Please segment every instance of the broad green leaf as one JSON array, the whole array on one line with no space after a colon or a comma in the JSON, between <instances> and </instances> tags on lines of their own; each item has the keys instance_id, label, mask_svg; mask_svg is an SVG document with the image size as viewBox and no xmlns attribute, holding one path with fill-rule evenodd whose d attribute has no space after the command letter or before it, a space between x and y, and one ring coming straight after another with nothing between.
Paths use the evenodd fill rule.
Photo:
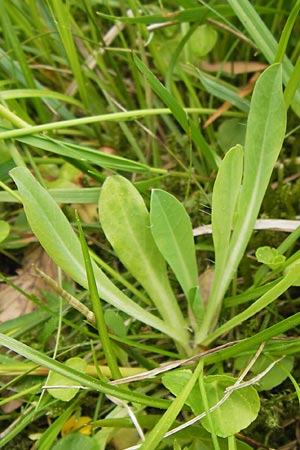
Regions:
<instances>
[{"instance_id":1,"label":"broad green leaf","mask_svg":"<svg viewBox=\"0 0 300 450\"><path fill-rule=\"evenodd\" d=\"M228 437L233 435L248 427L256 418L259 412L260 406L260 402L258 394L254 387L250 386L232 392L230 396L224 403L211 413L211 420L212 418L215 433L220 437ZM231 386L235 383L236 379L230 376L224 375L213 375L204 377L205 388L209 406L210 408L219 402L224 396L225 389ZM208 419L206 417L200 421L206 430L211 431ZM204 406L200 397L199 402L199 410L204 410Z\"/></svg>"},{"instance_id":2,"label":"broad green leaf","mask_svg":"<svg viewBox=\"0 0 300 450\"><path fill-rule=\"evenodd\" d=\"M72 388L68 386L74 386L74 381L68 377L66 377L58 373L54 372L50 372L47 382L47 387L56 386L61 386L61 388L54 389L48 389L49 394L53 397L60 400L65 401L69 401L75 397L79 390L79 388ZM65 363L65 365L74 369L79 372L84 373L86 369L87 365L86 361L77 357L68 359Z\"/></svg>"},{"instance_id":3,"label":"broad green leaf","mask_svg":"<svg viewBox=\"0 0 300 450\"><path fill-rule=\"evenodd\" d=\"M243 164L243 151L241 146L237 145L227 152L222 162L217 175L213 189L212 202L212 230L215 255L215 270L220 269L222 271L228 255L230 240L234 226L235 213L237 208L237 202L240 192L242 178Z\"/></svg>"},{"instance_id":4,"label":"broad green leaf","mask_svg":"<svg viewBox=\"0 0 300 450\"><path fill-rule=\"evenodd\" d=\"M214 47L217 41L218 34L216 30L212 26L205 24L198 26L197 28L190 38L188 42L191 51L193 55L197 58L201 58L210 52Z\"/></svg>"},{"instance_id":5,"label":"broad green leaf","mask_svg":"<svg viewBox=\"0 0 300 450\"><path fill-rule=\"evenodd\" d=\"M260 407L260 402L256 389L250 386L242 389L233 391L228 399L210 414L213 421L215 433L220 437L227 437L235 434L247 427L257 417ZM204 377L205 386L208 402L210 408L217 404L224 396L226 388L231 386L235 383L236 379L230 376L224 375L213 375ZM175 396L179 395L183 388L190 379L192 374L191 370L181 370L164 374L162 378L163 383ZM192 409L195 415L199 415L205 411L205 409L200 392L199 384L193 386L193 388L186 402ZM201 423L207 431L211 432L208 419L205 416L201 421Z\"/></svg>"},{"instance_id":6,"label":"broad green leaf","mask_svg":"<svg viewBox=\"0 0 300 450\"><path fill-rule=\"evenodd\" d=\"M146 441L140 446L141 450L154 450L158 448L158 444L163 440L165 434L169 429L177 417L190 394L194 386L199 378L200 374L203 370L203 366L202 362L199 362L194 372L188 381L183 387L175 400L171 404L167 411L164 413L159 421L150 432L147 436Z\"/></svg>"},{"instance_id":7,"label":"broad green leaf","mask_svg":"<svg viewBox=\"0 0 300 450\"><path fill-rule=\"evenodd\" d=\"M6 221L0 220L0 243L5 240L8 236L10 231L10 227L8 223Z\"/></svg>"},{"instance_id":8,"label":"broad green leaf","mask_svg":"<svg viewBox=\"0 0 300 450\"><path fill-rule=\"evenodd\" d=\"M175 274L185 294L186 298L190 301L191 290L195 289L198 285L198 274L195 251L195 247L191 222L187 213L183 206L175 197L168 193L159 189L154 189L151 195L150 218L150 227L152 235L159 250ZM202 302L199 290L198 295L199 302ZM195 294L192 298L195 299ZM197 304L194 308L197 309Z\"/></svg>"},{"instance_id":9,"label":"broad green leaf","mask_svg":"<svg viewBox=\"0 0 300 450\"><path fill-rule=\"evenodd\" d=\"M247 126L244 157L244 166L243 187L240 198L239 205L239 212L232 239L231 246L231 259L228 266L232 270L232 262L234 261L234 270L236 270L237 265L243 254L249 239L252 233L255 222L276 161L280 152L285 133L286 125L286 112L282 89L281 66L277 64L268 68L259 78L254 89Z\"/></svg>"},{"instance_id":10,"label":"broad green leaf","mask_svg":"<svg viewBox=\"0 0 300 450\"><path fill-rule=\"evenodd\" d=\"M192 375L192 371L188 369L183 369L185 370L171 371L166 373L162 375L162 383L171 393L177 397L187 383L190 379ZM195 415L201 414L202 410L199 410L199 398L201 397L199 385L200 384L196 383L193 388L190 394L187 398L185 402L191 408Z\"/></svg>"},{"instance_id":11,"label":"broad green leaf","mask_svg":"<svg viewBox=\"0 0 300 450\"><path fill-rule=\"evenodd\" d=\"M244 148L246 129L246 122L242 119L233 118L231 119L224 119L220 125L217 132L217 140L219 145L224 153L237 144L239 144Z\"/></svg>"},{"instance_id":12,"label":"broad green leaf","mask_svg":"<svg viewBox=\"0 0 300 450\"><path fill-rule=\"evenodd\" d=\"M168 193L159 189L154 189L151 195L150 218L150 227L152 235L159 250L174 272L187 298L190 290L198 284L198 273L195 254L195 248L192 227L189 217L183 206L175 197Z\"/></svg>"},{"instance_id":13,"label":"broad green leaf","mask_svg":"<svg viewBox=\"0 0 300 450\"><path fill-rule=\"evenodd\" d=\"M52 448L52 450L71 450L69 449L76 450L98 450L99 446L97 441L93 438L79 433L73 433L66 436L58 441Z\"/></svg>"},{"instance_id":14,"label":"broad green leaf","mask_svg":"<svg viewBox=\"0 0 300 450\"><path fill-rule=\"evenodd\" d=\"M256 250L255 255L258 262L265 264L273 270L277 269L281 267L285 261L286 257L283 255L278 253L278 249L272 248L268 246L263 246L265 247L260 247Z\"/></svg>"},{"instance_id":15,"label":"broad green leaf","mask_svg":"<svg viewBox=\"0 0 300 450\"><path fill-rule=\"evenodd\" d=\"M99 216L105 235L123 264L145 289L153 301L165 322L171 326L186 339L185 322L169 283L165 261L162 257L153 239L150 229L150 220L148 211L141 196L133 185L126 178L116 175L108 178L103 185L99 200Z\"/></svg>"},{"instance_id":16,"label":"broad green leaf","mask_svg":"<svg viewBox=\"0 0 300 450\"><path fill-rule=\"evenodd\" d=\"M27 169L19 167L11 170L11 175L17 185L23 202L24 208L27 218L32 230L46 251L56 264L77 282L87 289L87 278L80 243L70 224L55 201L50 195L35 179ZM170 336L174 339L178 341L181 337L176 330L135 303L114 285L96 264L93 264L93 269L95 276L99 294L103 299L128 315L153 327Z\"/></svg>"},{"instance_id":17,"label":"broad green leaf","mask_svg":"<svg viewBox=\"0 0 300 450\"><path fill-rule=\"evenodd\" d=\"M253 230L256 219L276 161L280 151L284 137L286 125L286 112L282 89L281 65L275 64L267 69L259 78L253 92L247 126L244 155L244 162L243 183L239 198L238 214L234 223L234 229L230 241L230 246L223 272L216 277L211 293L206 314L206 321L197 339L202 340L214 326L222 300L241 260Z\"/></svg>"},{"instance_id":18,"label":"broad green leaf","mask_svg":"<svg viewBox=\"0 0 300 450\"><path fill-rule=\"evenodd\" d=\"M294 366L294 356L286 356L283 360L276 364L264 377L259 380L257 387L259 391L265 390L269 390L279 385L286 379L287 379ZM251 373L254 374L253 376L257 375L263 372L274 360L266 355L261 355L257 360L251 369ZM244 368L249 361L249 357L245 356L241 356L235 360L234 365L236 369L240 370Z\"/></svg>"}]
</instances>

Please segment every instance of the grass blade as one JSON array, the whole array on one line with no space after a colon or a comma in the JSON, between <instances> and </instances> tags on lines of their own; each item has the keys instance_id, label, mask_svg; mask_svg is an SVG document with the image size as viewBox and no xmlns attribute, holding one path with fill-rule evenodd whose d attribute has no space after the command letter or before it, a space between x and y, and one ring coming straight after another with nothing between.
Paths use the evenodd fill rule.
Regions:
<instances>
[{"instance_id":1,"label":"grass blade","mask_svg":"<svg viewBox=\"0 0 300 450\"><path fill-rule=\"evenodd\" d=\"M87 276L89 294L91 300L93 312L95 316L99 337L102 344L105 357L113 378L116 379L122 377L119 369L109 336L104 317L103 308L101 300L98 293L97 287L92 264L87 244L83 232L78 213L76 213L76 217L82 251L84 259Z\"/></svg>"},{"instance_id":2,"label":"grass blade","mask_svg":"<svg viewBox=\"0 0 300 450\"><path fill-rule=\"evenodd\" d=\"M213 152L207 144L197 125L192 120L188 120L186 113L177 101L172 95L160 82L154 75L142 62L137 56L133 55L134 60L139 70L146 76L149 83L154 91L158 96L172 112L175 118L186 133L191 135L192 140L200 152L202 152L208 163L211 170L217 168L218 162L218 157Z\"/></svg>"},{"instance_id":3,"label":"grass blade","mask_svg":"<svg viewBox=\"0 0 300 450\"><path fill-rule=\"evenodd\" d=\"M278 47L278 43L270 31L262 20L249 0L228 0L229 5L232 7L240 21L246 29L250 36L270 64L274 64L276 54ZM289 82L293 70L293 66L290 60L286 57L283 57L283 81L285 85ZM300 116L300 90L298 85L292 106L297 115Z\"/></svg>"},{"instance_id":4,"label":"grass blade","mask_svg":"<svg viewBox=\"0 0 300 450\"><path fill-rule=\"evenodd\" d=\"M169 403L168 401L137 393L108 384L77 371L59 362L54 360L48 356L6 335L0 334L0 344L8 348L29 360L34 362L39 365L46 367L50 370L73 380L77 383L97 392L103 392L104 394L125 400L139 403L159 408L164 408L168 407Z\"/></svg>"}]
</instances>

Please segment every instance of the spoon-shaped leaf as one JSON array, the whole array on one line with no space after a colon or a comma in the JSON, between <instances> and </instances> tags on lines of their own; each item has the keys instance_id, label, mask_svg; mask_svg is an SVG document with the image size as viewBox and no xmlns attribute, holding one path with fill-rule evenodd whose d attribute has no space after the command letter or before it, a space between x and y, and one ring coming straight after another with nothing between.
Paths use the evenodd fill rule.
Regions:
<instances>
[{"instance_id":1,"label":"spoon-shaped leaf","mask_svg":"<svg viewBox=\"0 0 300 450\"><path fill-rule=\"evenodd\" d=\"M126 178L116 175L108 178L103 185L99 200L99 216L105 235L123 264L145 289L153 301L165 322L176 329L178 334L182 336L182 339L187 339L186 324L169 283L165 262L154 241L150 229L150 223L149 214L142 198L134 186Z\"/></svg>"},{"instance_id":2,"label":"spoon-shaped leaf","mask_svg":"<svg viewBox=\"0 0 300 450\"><path fill-rule=\"evenodd\" d=\"M151 232L157 246L175 274L189 302L197 323L201 322L203 315L203 308L201 296L199 290L196 290L198 294L197 300L198 306L192 299L192 293L195 298L195 289L198 285L198 275L192 226L189 217L182 204L173 196L166 192L159 189L153 189L151 197L150 218Z\"/></svg>"},{"instance_id":3,"label":"spoon-shaped leaf","mask_svg":"<svg viewBox=\"0 0 300 450\"><path fill-rule=\"evenodd\" d=\"M11 170L11 175L17 185L28 221L32 230L46 251L56 264L82 286L87 288L87 279L83 257L79 240L67 219L57 204L47 191L37 182L28 169L22 167L18 167ZM180 341L181 336L173 327L169 326L161 320L138 305L117 288L108 278L96 264L93 264L93 269L95 276L99 294L104 300L133 317L153 327L170 336L176 341Z\"/></svg>"}]
</instances>

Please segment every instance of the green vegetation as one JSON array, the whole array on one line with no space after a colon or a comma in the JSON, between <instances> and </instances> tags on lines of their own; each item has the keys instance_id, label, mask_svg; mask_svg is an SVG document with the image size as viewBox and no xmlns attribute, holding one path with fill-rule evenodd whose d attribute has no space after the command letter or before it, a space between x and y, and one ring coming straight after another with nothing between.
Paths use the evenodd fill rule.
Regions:
<instances>
[{"instance_id":1,"label":"green vegetation","mask_svg":"<svg viewBox=\"0 0 300 450\"><path fill-rule=\"evenodd\" d=\"M1 1L0 72L0 268L0 333L1 417L0 448L54 450L134 449L247 450L261 448L292 448L297 445L296 423L300 400L299 377L299 306L300 260L298 216L298 158L300 103L299 2L234 0L159 2L92 0L79 1ZM270 219L262 231L257 219Z\"/></svg>"}]
</instances>

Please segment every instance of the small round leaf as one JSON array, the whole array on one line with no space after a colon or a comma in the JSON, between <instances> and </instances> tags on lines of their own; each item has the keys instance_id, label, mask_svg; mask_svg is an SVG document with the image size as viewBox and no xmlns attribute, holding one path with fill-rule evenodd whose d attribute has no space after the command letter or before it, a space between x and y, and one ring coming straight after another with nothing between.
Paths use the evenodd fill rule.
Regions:
<instances>
[{"instance_id":1,"label":"small round leaf","mask_svg":"<svg viewBox=\"0 0 300 450\"><path fill-rule=\"evenodd\" d=\"M248 386L232 392L229 398L214 411L211 414L214 430L217 436L225 438L231 436L248 427L257 417L260 407L260 402L258 394L254 387ZM204 377L205 386L209 407L211 407L218 403L224 396L225 389L235 383L236 379L230 376L222 375L212 375ZM213 432L206 416L201 423L208 432ZM203 410L205 409L200 397L200 405Z\"/></svg>"}]
</instances>

